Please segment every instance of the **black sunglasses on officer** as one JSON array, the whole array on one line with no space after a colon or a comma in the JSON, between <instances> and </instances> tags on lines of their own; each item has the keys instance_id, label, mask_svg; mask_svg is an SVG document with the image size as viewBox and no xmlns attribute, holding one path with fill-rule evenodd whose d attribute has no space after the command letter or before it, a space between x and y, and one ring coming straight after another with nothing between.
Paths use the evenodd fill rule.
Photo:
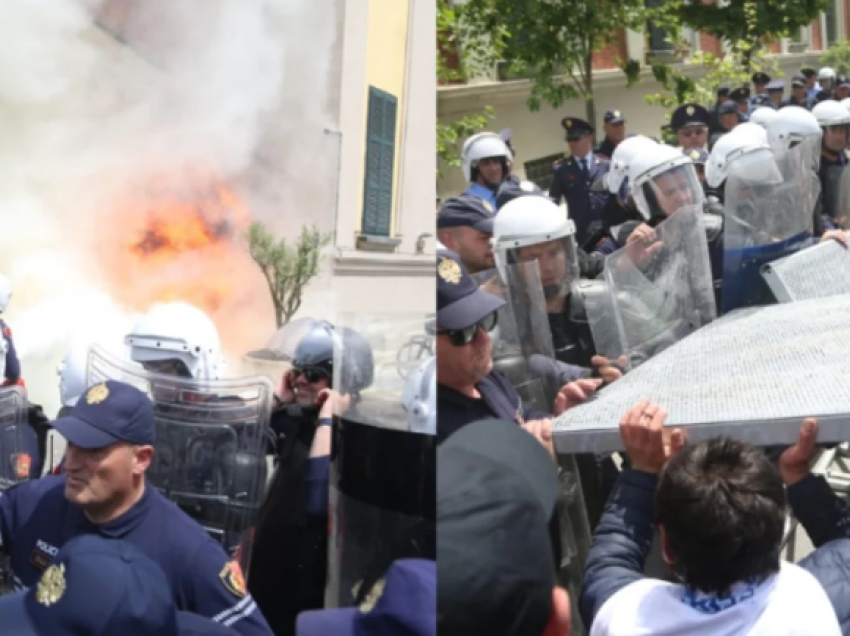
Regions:
<instances>
[{"instance_id":1,"label":"black sunglasses on officer","mask_svg":"<svg viewBox=\"0 0 850 636\"><path fill-rule=\"evenodd\" d=\"M459 347L466 346L472 343L477 334L479 329L489 333L496 327L498 320L498 312L493 312L474 324L463 329L451 330L443 330L437 331L438 335L447 335L450 343L455 347Z\"/></svg>"}]
</instances>

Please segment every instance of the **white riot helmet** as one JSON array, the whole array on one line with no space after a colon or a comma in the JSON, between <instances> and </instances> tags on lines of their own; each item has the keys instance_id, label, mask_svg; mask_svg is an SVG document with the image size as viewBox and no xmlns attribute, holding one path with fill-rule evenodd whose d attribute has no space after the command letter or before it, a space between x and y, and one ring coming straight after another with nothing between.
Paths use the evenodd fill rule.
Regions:
<instances>
[{"instance_id":1,"label":"white riot helmet","mask_svg":"<svg viewBox=\"0 0 850 636\"><path fill-rule=\"evenodd\" d=\"M703 188L691 158L683 154L681 150L670 146L659 145L650 152L643 153L632 161L628 170L629 187L637 208L646 221L654 217L668 216L686 206L703 204L705 200Z\"/></svg>"},{"instance_id":2,"label":"white riot helmet","mask_svg":"<svg viewBox=\"0 0 850 636\"><path fill-rule=\"evenodd\" d=\"M219 379L223 362L218 331L209 316L201 310L185 302L170 302L153 306L136 324L131 333L124 340L130 348L131 359L153 372L172 374L176 372L164 371L162 363L169 361L180 361L191 378L198 380Z\"/></svg>"},{"instance_id":3,"label":"white riot helmet","mask_svg":"<svg viewBox=\"0 0 850 636\"><path fill-rule=\"evenodd\" d=\"M763 127L766 129L769 122L776 118L779 114L777 110L769 107L759 107L749 116L749 122Z\"/></svg>"},{"instance_id":4,"label":"white riot helmet","mask_svg":"<svg viewBox=\"0 0 850 636\"><path fill-rule=\"evenodd\" d=\"M768 134L766 128L756 123L750 121L739 124L734 129L736 134L748 134L758 139L768 145Z\"/></svg>"},{"instance_id":5,"label":"white riot helmet","mask_svg":"<svg viewBox=\"0 0 850 636\"><path fill-rule=\"evenodd\" d=\"M822 131L815 116L804 108L794 105L781 108L775 117L767 123L768 141L775 153L784 153L792 147L810 137L822 137Z\"/></svg>"},{"instance_id":6,"label":"white riot helmet","mask_svg":"<svg viewBox=\"0 0 850 636\"><path fill-rule=\"evenodd\" d=\"M471 183L476 181L478 161L488 158L499 158L503 159L504 176L507 176L508 164L512 159L511 153L503 139L497 133L485 132L474 135L465 141L461 155L462 171L467 182Z\"/></svg>"},{"instance_id":7,"label":"white riot helmet","mask_svg":"<svg viewBox=\"0 0 850 636\"><path fill-rule=\"evenodd\" d=\"M6 311L10 302L12 294L12 288L10 280L6 277L0 274L0 314Z\"/></svg>"},{"instance_id":8,"label":"white riot helmet","mask_svg":"<svg viewBox=\"0 0 850 636\"><path fill-rule=\"evenodd\" d=\"M819 70L817 78L819 82L825 80L829 80L834 81L836 77L835 71L830 67L824 67Z\"/></svg>"},{"instance_id":9,"label":"white riot helmet","mask_svg":"<svg viewBox=\"0 0 850 636\"><path fill-rule=\"evenodd\" d=\"M816 119L820 127L837 126L850 124L850 111L840 103L834 100L826 100L819 103L813 107L811 113Z\"/></svg>"},{"instance_id":10,"label":"white riot helmet","mask_svg":"<svg viewBox=\"0 0 850 636\"><path fill-rule=\"evenodd\" d=\"M548 197L530 195L515 199L504 205L494 219L493 236L491 240L496 265L503 280L507 280L507 268L522 261L539 260L541 276L546 296L551 297L567 294L573 281L577 279L579 274L578 257L575 239L576 226L562 208L553 203ZM559 242L562 248L554 257L546 247L546 243Z\"/></svg>"},{"instance_id":11,"label":"white riot helmet","mask_svg":"<svg viewBox=\"0 0 850 636\"><path fill-rule=\"evenodd\" d=\"M57 371L59 378L59 387L61 404L66 407L73 407L87 388L86 378L89 347L90 342L80 341L72 345L58 366Z\"/></svg>"},{"instance_id":12,"label":"white riot helmet","mask_svg":"<svg viewBox=\"0 0 850 636\"><path fill-rule=\"evenodd\" d=\"M737 176L739 171L747 176L745 178L760 182L773 182L782 180L775 162L770 146L765 142L746 132L736 134L737 129L720 138L715 145L710 155L706 168L706 181L709 187L717 189L721 187L726 180L734 172Z\"/></svg>"},{"instance_id":13,"label":"white riot helmet","mask_svg":"<svg viewBox=\"0 0 850 636\"><path fill-rule=\"evenodd\" d=\"M611 165L606 177L608 189L611 194L618 194L623 183L628 178L628 169L631 161L641 154L652 152L659 144L650 138L640 135L636 135L625 139L615 148L611 158Z\"/></svg>"},{"instance_id":14,"label":"white riot helmet","mask_svg":"<svg viewBox=\"0 0 850 636\"><path fill-rule=\"evenodd\" d=\"M408 416L409 429L411 432L430 435L436 435L437 425L437 406L436 357L432 356L424 362L408 377L402 398L403 406Z\"/></svg>"}]
</instances>

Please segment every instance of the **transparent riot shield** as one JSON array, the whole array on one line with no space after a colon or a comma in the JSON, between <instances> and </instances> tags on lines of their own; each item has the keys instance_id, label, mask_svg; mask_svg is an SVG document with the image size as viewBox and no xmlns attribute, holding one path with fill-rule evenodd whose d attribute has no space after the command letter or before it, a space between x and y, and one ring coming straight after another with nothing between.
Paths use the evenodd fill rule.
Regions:
<instances>
[{"instance_id":1,"label":"transparent riot shield","mask_svg":"<svg viewBox=\"0 0 850 636\"><path fill-rule=\"evenodd\" d=\"M725 187L725 212L722 299L722 314L737 308L770 304L776 300L760 274L761 265L792 253L810 244L813 224L813 216L806 200L806 184L810 184L811 176L807 168L801 167L799 155L792 151L779 156L774 156L766 152L753 154L752 159L737 167L728 178Z\"/></svg>"},{"instance_id":2,"label":"transparent riot shield","mask_svg":"<svg viewBox=\"0 0 850 636\"><path fill-rule=\"evenodd\" d=\"M630 243L607 258L604 272L620 338L622 353L626 356L628 368L633 368L710 322L717 316L714 288L701 206L688 206L674 213L655 228L656 239L649 243L639 241Z\"/></svg>"},{"instance_id":3,"label":"transparent riot shield","mask_svg":"<svg viewBox=\"0 0 850 636\"><path fill-rule=\"evenodd\" d=\"M87 386L91 387L107 380L117 380L132 385L148 395L154 403L156 431L155 456L147 474L150 483L204 527L225 549L231 556L238 557L246 578L250 556L249 530L253 525L263 499L267 480L266 448L268 443L273 387L268 378L256 377L201 381L149 373L134 363L120 359L96 344L90 349L87 368Z\"/></svg>"},{"instance_id":4,"label":"transparent riot shield","mask_svg":"<svg viewBox=\"0 0 850 636\"><path fill-rule=\"evenodd\" d=\"M837 226L842 229L850 229L850 170L846 169L841 172L841 178L838 187L838 198L836 204L836 214L835 221Z\"/></svg>"},{"instance_id":5,"label":"transparent riot shield","mask_svg":"<svg viewBox=\"0 0 850 636\"><path fill-rule=\"evenodd\" d=\"M574 301L581 298L581 305L584 309L584 319L589 325L596 353L611 360L617 360L624 355L624 344L620 334L619 323L617 319L617 306L613 295L610 291L607 283L604 279L580 280L573 284L571 292Z\"/></svg>"},{"instance_id":6,"label":"transparent riot shield","mask_svg":"<svg viewBox=\"0 0 850 636\"><path fill-rule=\"evenodd\" d=\"M335 403L330 478L330 533L325 604L326 608L347 607L360 603L394 560L405 558L436 559L436 438L435 431L421 432L411 408L403 402L406 381L398 372L398 352L412 336L419 334L429 318L425 315L389 315L342 314L336 325L333 387L340 397Z\"/></svg>"},{"instance_id":7,"label":"transparent riot shield","mask_svg":"<svg viewBox=\"0 0 850 636\"><path fill-rule=\"evenodd\" d=\"M31 478L34 466L38 463L38 446L35 439L35 433L28 424L26 395L23 388L16 386L0 388L0 492Z\"/></svg>"},{"instance_id":8,"label":"transparent riot shield","mask_svg":"<svg viewBox=\"0 0 850 636\"><path fill-rule=\"evenodd\" d=\"M561 364L556 359L549 322L546 299L537 260L506 267L504 287L507 304L503 311L511 319L501 326L499 334L514 353L510 379L524 403L543 413L551 413L557 392L569 379L561 376ZM558 506L558 528L560 553L559 576L574 601L579 598L584 564L589 549L592 532L588 511L588 498L601 506L604 496L599 491L599 462L594 454L586 454L578 457L569 453L558 456L560 488Z\"/></svg>"}]
</instances>

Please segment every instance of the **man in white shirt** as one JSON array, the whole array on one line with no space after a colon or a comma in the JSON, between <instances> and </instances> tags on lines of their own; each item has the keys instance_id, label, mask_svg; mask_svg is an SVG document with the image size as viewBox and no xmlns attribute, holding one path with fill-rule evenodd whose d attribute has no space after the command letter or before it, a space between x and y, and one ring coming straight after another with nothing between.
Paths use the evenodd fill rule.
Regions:
<instances>
[{"instance_id":1,"label":"man in white shirt","mask_svg":"<svg viewBox=\"0 0 850 636\"><path fill-rule=\"evenodd\" d=\"M596 531L586 566L580 608L591 636L660 636L686 634L773 636L837 636L841 633L835 613L823 588L812 575L796 565L779 561L787 498L780 475L761 450L729 438L717 438L685 447L681 430L662 430L666 412L658 406L644 401L629 411L621 422L621 435L633 468L622 473ZM679 583L647 578L642 573L654 534L655 522L659 529L663 556Z\"/></svg>"}]
</instances>

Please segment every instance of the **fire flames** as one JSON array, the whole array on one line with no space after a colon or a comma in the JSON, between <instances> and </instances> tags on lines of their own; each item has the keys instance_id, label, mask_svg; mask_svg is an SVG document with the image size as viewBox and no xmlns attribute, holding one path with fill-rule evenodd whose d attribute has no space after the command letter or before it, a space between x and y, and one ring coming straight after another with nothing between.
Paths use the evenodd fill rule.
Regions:
<instances>
[{"instance_id":1,"label":"fire flames","mask_svg":"<svg viewBox=\"0 0 850 636\"><path fill-rule=\"evenodd\" d=\"M143 312L156 302L180 300L194 304L215 318L216 313L239 300L259 274L248 253L245 237L252 215L234 189L207 172L195 171L176 178L160 177L147 183L120 205L119 224L123 226L110 263L113 293L124 305Z\"/></svg>"}]
</instances>

